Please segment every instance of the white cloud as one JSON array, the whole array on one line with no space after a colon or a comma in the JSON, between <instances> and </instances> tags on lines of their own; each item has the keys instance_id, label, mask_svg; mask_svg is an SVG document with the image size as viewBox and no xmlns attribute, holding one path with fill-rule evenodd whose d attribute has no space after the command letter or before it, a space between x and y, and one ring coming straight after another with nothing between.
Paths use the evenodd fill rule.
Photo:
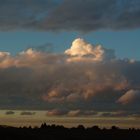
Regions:
<instances>
[{"instance_id":1,"label":"white cloud","mask_svg":"<svg viewBox=\"0 0 140 140\"><path fill-rule=\"evenodd\" d=\"M114 51L110 49L106 49L104 48L100 45L95 45L95 46L86 42L86 41L80 38L76 39L72 42L72 44L71 48L66 50L65 53L66 54L70 56L73 56L69 58L68 61L87 61L85 60L97 61L110 60L115 58L115 56Z\"/></svg>"}]
</instances>

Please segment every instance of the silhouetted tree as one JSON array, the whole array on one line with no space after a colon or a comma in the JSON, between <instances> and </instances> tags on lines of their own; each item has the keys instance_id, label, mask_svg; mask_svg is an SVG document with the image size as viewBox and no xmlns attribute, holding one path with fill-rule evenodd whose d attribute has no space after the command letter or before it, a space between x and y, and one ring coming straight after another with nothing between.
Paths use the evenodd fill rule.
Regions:
<instances>
[{"instance_id":1,"label":"silhouetted tree","mask_svg":"<svg viewBox=\"0 0 140 140\"><path fill-rule=\"evenodd\" d=\"M84 130L86 128L82 125L78 125L77 129Z\"/></svg>"},{"instance_id":2,"label":"silhouetted tree","mask_svg":"<svg viewBox=\"0 0 140 140\"><path fill-rule=\"evenodd\" d=\"M46 128L47 127L46 123L43 123L41 126L41 128Z\"/></svg>"},{"instance_id":3,"label":"silhouetted tree","mask_svg":"<svg viewBox=\"0 0 140 140\"><path fill-rule=\"evenodd\" d=\"M64 140L87 140L97 140L101 139L114 140L136 140L140 140L140 129L136 129L132 128L128 129L121 129L115 126L112 126L111 129L107 129L105 128L101 129L97 126L94 126L90 128L86 128L82 125L79 125L76 129L75 127L71 128L65 128L64 126L60 125L46 125L46 123L43 123L40 128L36 127L33 128L29 127L18 127L20 128L5 126L0 126L0 140L24 140L28 139L39 140L55 140L59 139Z\"/></svg>"},{"instance_id":4,"label":"silhouetted tree","mask_svg":"<svg viewBox=\"0 0 140 140\"><path fill-rule=\"evenodd\" d=\"M112 126L111 129L114 130L118 130L119 128L115 126Z\"/></svg>"}]
</instances>

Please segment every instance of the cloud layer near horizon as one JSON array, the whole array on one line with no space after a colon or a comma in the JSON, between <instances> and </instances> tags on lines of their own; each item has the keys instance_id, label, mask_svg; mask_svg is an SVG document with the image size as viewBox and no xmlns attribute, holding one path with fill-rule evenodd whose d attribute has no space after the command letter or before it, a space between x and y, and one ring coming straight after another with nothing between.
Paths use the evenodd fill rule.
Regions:
<instances>
[{"instance_id":1,"label":"cloud layer near horizon","mask_svg":"<svg viewBox=\"0 0 140 140\"><path fill-rule=\"evenodd\" d=\"M103 29L119 30L130 29L135 29L140 27L140 1L138 0L85 0L87 1L79 0L29 0L3 0L5 1L0 0L0 30L6 31L9 30L19 30L19 29L47 31L63 30L72 31L83 31L81 32L93 31Z\"/></svg>"},{"instance_id":2,"label":"cloud layer near horizon","mask_svg":"<svg viewBox=\"0 0 140 140\"><path fill-rule=\"evenodd\" d=\"M93 45L88 43L79 37L78 39L74 40L71 47L62 54L49 53L45 52L38 51L31 49L24 51L15 56L10 55L10 53L6 52L0 52L0 108L11 109L40 109L53 110L47 113L50 115L55 114L61 114L66 113L70 116L77 114L89 114L95 111L118 111L123 110L125 111L136 112L139 110L140 96L140 78L139 74L140 68L140 61L132 61L128 59L123 60L116 58L113 50L107 49L99 45Z\"/></svg>"}]
</instances>

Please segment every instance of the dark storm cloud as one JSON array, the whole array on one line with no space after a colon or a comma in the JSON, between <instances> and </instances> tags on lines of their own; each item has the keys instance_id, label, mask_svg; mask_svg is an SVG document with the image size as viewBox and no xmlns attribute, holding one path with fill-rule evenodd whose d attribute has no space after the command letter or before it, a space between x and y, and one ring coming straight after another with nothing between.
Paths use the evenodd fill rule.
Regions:
<instances>
[{"instance_id":1,"label":"dark storm cloud","mask_svg":"<svg viewBox=\"0 0 140 140\"><path fill-rule=\"evenodd\" d=\"M53 0L11 0L13 1L7 0L0 0L0 30L8 30L27 29L47 31L50 30L52 31L57 30L67 30L85 31L93 31L101 29L121 30L128 29L134 29L140 27L140 0L59 0L61 1Z\"/></svg>"}]
</instances>

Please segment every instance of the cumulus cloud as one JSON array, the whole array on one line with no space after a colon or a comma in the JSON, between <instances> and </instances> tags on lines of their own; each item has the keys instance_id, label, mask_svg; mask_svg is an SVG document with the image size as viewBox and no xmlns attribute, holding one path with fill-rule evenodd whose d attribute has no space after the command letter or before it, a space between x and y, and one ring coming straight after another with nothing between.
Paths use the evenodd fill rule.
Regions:
<instances>
[{"instance_id":1,"label":"cumulus cloud","mask_svg":"<svg viewBox=\"0 0 140 140\"><path fill-rule=\"evenodd\" d=\"M0 107L10 109L45 109L49 110L48 115L55 114L64 114L72 116L80 115L93 114L92 110L97 111L116 111L121 109L126 110L133 110L138 111L139 107L139 96L140 78L139 74L140 68L140 61L133 61L133 63L128 59L123 60L119 59L114 56L114 52L104 48L105 47L99 47L103 51L103 55L97 48L97 45L92 45L88 43L82 39L76 39L72 44L72 46L63 53L59 54L44 52L29 48L31 49L23 51L15 56L10 55L9 53L1 52L0 54L4 54L0 58L0 80L0 101ZM126 105L127 101L131 101L135 102L131 106L127 104ZM137 101L134 99L137 98ZM123 104L124 101L125 107ZM79 49L77 52L77 48Z\"/></svg>"},{"instance_id":2,"label":"cumulus cloud","mask_svg":"<svg viewBox=\"0 0 140 140\"><path fill-rule=\"evenodd\" d=\"M13 30L26 29L46 31L65 30L69 30L69 31L73 30L86 32L89 31L93 31L103 29L121 30L124 29L134 29L140 27L140 17L139 19L140 11L140 0L105 0L107 1L101 0L85 0L87 1L79 0L74 1L70 0L29 0L6 0L4 1L0 1L0 30L6 31L9 30Z\"/></svg>"},{"instance_id":3,"label":"cumulus cloud","mask_svg":"<svg viewBox=\"0 0 140 140\"><path fill-rule=\"evenodd\" d=\"M90 61L87 59L88 57L91 61L95 61L110 60L115 58L115 56L114 51L110 49L106 49L104 48L100 45L95 45L95 46L91 44L87 43L87 42L80 38L79 38L75 40L74 40L72 44L71 48L65 51L65 55L66 54L74 57L71 58L67 60L70 61L78 61L78 60L80 61L87 60ZM86 56L86 59L85 58Z\"/></svg>"},{"instance_id":4,"label":"cumulus cloud","mask_svg":"<svg viewBox=\"0 0 140 140\"><path fill-rule=\"evenodd\" d=\"M140 91L138 90L134 90L132 89L128 91L123 95L119 98L118 102L125 105L126 104L133 103L140 100Z\"/></svg>"}]
</instances>

